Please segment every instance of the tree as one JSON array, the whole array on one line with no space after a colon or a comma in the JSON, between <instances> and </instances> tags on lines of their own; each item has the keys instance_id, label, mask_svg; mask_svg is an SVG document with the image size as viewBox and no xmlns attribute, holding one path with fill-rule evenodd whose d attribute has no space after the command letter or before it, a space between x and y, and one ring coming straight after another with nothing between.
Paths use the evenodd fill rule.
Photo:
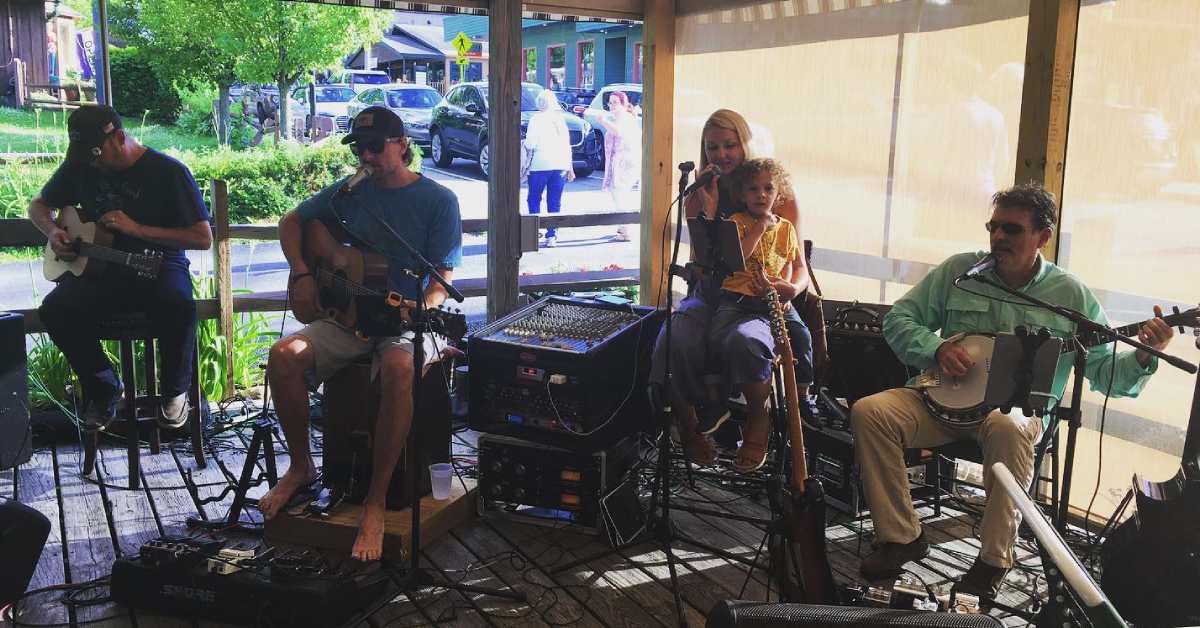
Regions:
<instances>
[{"instance_id":1,"label":"tree","mask_svg":"<svg viewBox=\"0 0 1200 628\"><path fill-rule=\"evenodd\" d=\"M222 17L225 21L214 38L215 44L224 51L240 53L236 65L237 75L247 80L277 84L279 92L279 133L288 138L290 116L287 96L295 82L309 71L334 66L347 54L361 46L371 45L382 38L383 30L391 20L391 11L273 0L240 0L233 2L218 0L202 0L224 4L227 9Z\"/></svg>"},{"instance_id":2,"label":"tree","mask_svg":"<svg viewBox=\"0 0 1200 628\"><path fill-rule=\"evenodd\" d=\"M147 51L160 75L178 84L193 87L201 85L215 85L218 89L218 142L228 144L229 114L229 88L236 79L235 69L243 53L240 49L217 46L213 30L237 20L233 5L237 3L218 0L155 0L149 1L125 0L133 14L131 21L137 27L123 29L126 36L136 41L139 47Z\"/></svg>"}]
</instances>

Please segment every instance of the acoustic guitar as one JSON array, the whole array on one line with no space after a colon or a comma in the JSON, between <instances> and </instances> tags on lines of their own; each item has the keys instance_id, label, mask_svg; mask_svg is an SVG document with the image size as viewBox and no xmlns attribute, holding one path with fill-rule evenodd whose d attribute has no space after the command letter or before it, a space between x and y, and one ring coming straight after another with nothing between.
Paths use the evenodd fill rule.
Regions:
<instances>
[{"instance_id":1,"label":"acoustic guitar","mask_svg":"<svg viewBox=\"0 0 1200 628\"><path fill-rule=\"evenodd\" d=\"M826 518L823 488L817 479L808 476L803 433L793 355L784 317L784 304L773 287L765 297L770 306L770 324L781 366L790 446L790 474L788 487L772 486L772 505L782 511L785 535L771 535L769 550L772 570L780 587L781 599L792 602L813 603L837 603L837 595L827 554L825 535Z\"/></svg>"},{"instance_id":2,"label":"acoustic guitar","mask_svg":"<svg viewBox=\"0 0 1200 628\"><path fill-rule=\"evenodd\" d=\"M403 296L387 289L389 259L378 253L362 249L346 242L348 238L336 237L321 220L306 220L302 226L301 254L307 266L311 269L316 287L313 300L290 298L291 310L298 321L307 324L319 319L328 319L367 336L395 335L381 330L387 326L399 332L399 327L410 327L412 323L403 307ZM465 336L467 327L464 315L441 307L425 311L433 330L455 341Z\"/></svg>"},{"instance_id":3,"label":"acoustic guitar","mask_svg":"<svg viewBox=\"0 0 1200 628\"><path fill-rule=\"evenodd\" d=\"M47 241L43 259L43 273L47 280L57 282L69 274L81 277L93 277L102 273L106 265L110 263L128 267L143 278L152 279L158 276L162 258L162 252L147 250L142 253L133 253L111 248L115 234L94 221L84 221L75 207L64 207L59 212L56 223L67 232L72 242L72 248L77 256L70 261L61 259Z\"/></svg>"}]
</instances>

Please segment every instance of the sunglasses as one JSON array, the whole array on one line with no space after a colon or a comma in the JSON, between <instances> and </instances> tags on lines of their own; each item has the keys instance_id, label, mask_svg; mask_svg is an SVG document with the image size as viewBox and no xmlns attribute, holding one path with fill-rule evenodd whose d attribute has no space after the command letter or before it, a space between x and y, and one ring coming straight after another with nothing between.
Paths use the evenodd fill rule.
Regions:
<instances>
[{"instance_id":1,"label":"sunglasses","mask_svg":"<svg viewBox=\"0 0 1200 628\"><path fill-rule=\"evenodd\" d=\"M989 221L985 223L985 228L989 234L994 233L996 229L1001 229L1006 235L1015 236L1022 234L1026 229L1023 225L1017 223L1007 222Z\"/></svg>"},{"instance_id":2,"label":"sunglasses","mask_svg":"<svg viewBox=\"0 0 1200 628\"><path fill-rule=\"evenodd\" d=\"M386 143L399 143L404 138L362 138L350 144L350 149L353 155L357 157L361 156L361 152L365 150L377 155L382 152Z\"/></svg>"}]
</instances>

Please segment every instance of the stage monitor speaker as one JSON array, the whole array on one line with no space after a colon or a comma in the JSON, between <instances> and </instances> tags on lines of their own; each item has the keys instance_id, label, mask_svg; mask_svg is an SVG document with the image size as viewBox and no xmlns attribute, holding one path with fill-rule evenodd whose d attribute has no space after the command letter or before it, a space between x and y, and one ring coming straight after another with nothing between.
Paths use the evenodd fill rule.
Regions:
<instances>
[{"instance_id":1,"label":"stage monitor speaker","mask_svg":"<svg viewBox=\"0 0 1200 628\"><path fill-rule=\"evenodd\" d=\"M32 451L24 326L23 315L16 313L0 312L0 470L11 468L30 460Z\"/></svg>"},{"instance_id":2,"label":"stage monitor speaker","mask_svg":"<svg viewBox=\"0 0 1200 628\"><path fill-rule=\"evenodd\" d=\"M866 608L837 606L726 600L715 605L707 617L706 628L779 628L801 626L841 626L857 628L938 628L999 628L1004 625L994 617L978 614L909 611L886 608Z\"/></svg>"}]
</instances>

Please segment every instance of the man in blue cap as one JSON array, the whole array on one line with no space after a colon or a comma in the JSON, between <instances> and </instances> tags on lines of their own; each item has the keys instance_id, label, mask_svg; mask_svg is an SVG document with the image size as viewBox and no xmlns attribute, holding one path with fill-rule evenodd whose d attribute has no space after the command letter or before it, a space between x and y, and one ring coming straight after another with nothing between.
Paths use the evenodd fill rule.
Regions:
<instances>
[{"instance_id":1,"label":"man in blue cap","mask_svg":"<svg viewBox=\"0 0 1200 628\"><path fill-rule=\"evenodd\" d=\"M401 236L437 267L439 274L448 281L461 259L461 222L458 201L453 192L411 169L413 151L401 120L393 111L379 106L366 108L355 117L351 132L343 140L361 162L357 175L329 186L284 216L279 223L280 244L290 266L289 288L293 302L312 302L315 294L314 269L306 264L301 254L302 223L315 219L343 227L362 247L382 254L389 259L388 287L410 303L423 298L426 307L435 308L449 296L440 284L429 279L421 286L408 272L416 264L391 233ZM411 332L399 336L360 338L353 331L330 319L315 321L298 332L277 342L271 349L268 370L269 383L288 444L292 463L277 485L258 501L264 517L270 520L285 508L297 491L313 482L318 475L309 450L307 383L322 382L363 355L372 355L372 376L381 378L382 393L373 444L371 479L352 556L364 562L381 558L387 490L412 421L413 337ZM424 354L432 362L447 341L430 333L425 337Z\"/></svg>"}]
</instances>

